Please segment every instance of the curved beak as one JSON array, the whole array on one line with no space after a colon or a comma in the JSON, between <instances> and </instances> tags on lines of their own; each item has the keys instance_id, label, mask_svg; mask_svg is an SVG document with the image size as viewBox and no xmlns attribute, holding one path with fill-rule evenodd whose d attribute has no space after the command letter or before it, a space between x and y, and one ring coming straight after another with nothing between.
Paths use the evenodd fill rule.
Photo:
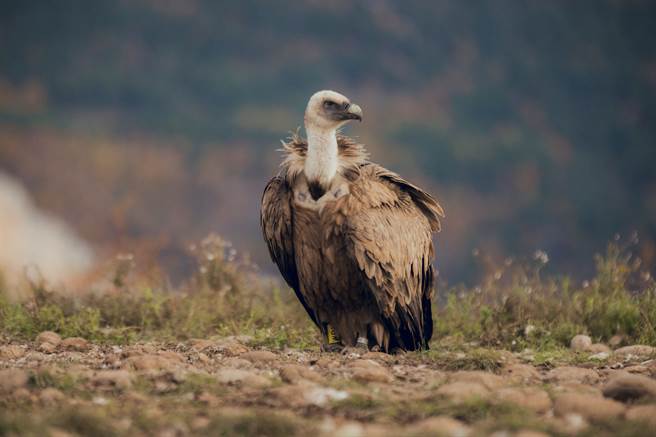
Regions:
<instances>
[{"instance_id":1,"label":"curved beak","mask_svg":"<svg viewBox=\"0 0 656 437\"><path fill-rule=\"evenodd\" d=\"M362 110L359 105L355 104L350 104L347 109L344 115L345 115L345 119L351 119L355 120L362 121Z\"/></svg>"}]
</instances>

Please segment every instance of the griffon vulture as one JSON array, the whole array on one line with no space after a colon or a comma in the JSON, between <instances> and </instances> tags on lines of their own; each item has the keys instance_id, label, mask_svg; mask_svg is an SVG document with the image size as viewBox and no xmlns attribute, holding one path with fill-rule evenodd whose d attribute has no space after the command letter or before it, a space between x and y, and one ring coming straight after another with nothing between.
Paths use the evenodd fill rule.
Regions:
<instances>
[{"instance_id":1,"label":"griffon vulture","mask_svg":"<svg viewBox=\"0 0 656 437\"><path fill-rule=\"evenodd\" d=\"M370 161L363 145L338 133L340 127L352 120L362 120L362 109L343 95L332 91L319 91L310 98L304 117L307 141L294 134L288 143L283 143L285 156L279 174L269 181L263 193L261 209L261 226L271 257L324 337L323 349L334 351L352 347L389 352L427 348L432 332L431 300L433 293L433 254L432 233L439 230L443 209L431 195L392 172Z\"/></svg>"}]
</instances>

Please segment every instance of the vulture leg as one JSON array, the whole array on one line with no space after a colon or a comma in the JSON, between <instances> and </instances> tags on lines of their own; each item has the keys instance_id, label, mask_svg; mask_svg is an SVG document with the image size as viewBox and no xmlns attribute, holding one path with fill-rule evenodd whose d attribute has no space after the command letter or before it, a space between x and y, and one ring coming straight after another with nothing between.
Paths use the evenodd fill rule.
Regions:
<instances>
[{"instance_id":1,"label":"vulture leg","mask_svg":"<svg viewBox=\"0 0 656 437\"><path fill-rule=\"evenodd\" d=\"M344 345L342 343L340 338L337 334L332 326L328 324L325 324L324 342L321 347L322 351L329 352L339 352L343 349Z\"/></svg>"}]
</instances>

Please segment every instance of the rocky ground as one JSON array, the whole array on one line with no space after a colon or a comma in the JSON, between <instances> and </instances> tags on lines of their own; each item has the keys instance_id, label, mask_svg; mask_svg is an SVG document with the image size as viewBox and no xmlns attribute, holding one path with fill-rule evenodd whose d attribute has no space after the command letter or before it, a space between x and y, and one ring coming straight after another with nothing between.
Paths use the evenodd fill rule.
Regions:
<instances>
[{"instance_id":1,"label":"rocky ground","mask_svg":"<svg viewBox=\"0 0 656 437\"><path fill-rule=\"evenodd\" d=\"M192 340L175 344L147 343L124 346L93 344L81 338L62 339L53 332L43 332L31 342L23 343L0 337L0 435L159 435L163 436L208 435L321 435L340 436L435 435L457 436L480 435L511 436L570 435L656 435L656 364L654 347L635 345L611 349L604 345L593 345L585 335L573 338L571 350L548 353L528 350L518 353L443 342L428 352L393 355L372 352L346 355L294 349L270 351L252 347L249 336Z\"/></svg>"}]
</instances>

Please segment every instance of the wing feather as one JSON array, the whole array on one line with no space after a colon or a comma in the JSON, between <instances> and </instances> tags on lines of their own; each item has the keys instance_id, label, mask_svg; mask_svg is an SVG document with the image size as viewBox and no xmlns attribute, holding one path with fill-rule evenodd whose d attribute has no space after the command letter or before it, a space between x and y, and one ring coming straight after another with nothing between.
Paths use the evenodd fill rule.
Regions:
<instances>
[{"instance_id":1,"label":"wing feather","mask_svg":"<svg viewBox=\"0 0 656 437\"><path fill-rule=\"evenodd\" d=\"M300 289L294 249L293 226L292 190L282 176L276 176L270 180L265 188L262 198L260 221L263 235L268 247L271 258L278 267L287 284L294 290L297 297L315 324L319 326L318 320L314 311L308 304Z\"/></svg>"},{"instance_id":2,"label":"wing feather","mask_svg":"<svg viewBox=\"0 0 656 437\"><path fill-rule=\"evenodd\" d=\"M436 200L427 193L394 173L374 164L367 164L362 170L362 177L352 188L352 199L346 218L346 234L350 244L346 246L348 253L357 264L397 345L408 350L426 348L432 335L432 323L431 302L433 295L433 269L431 262L433 255L432 233L440 228L440 217L444 216L443 209Z\"/></svg>"}]
</instances>

